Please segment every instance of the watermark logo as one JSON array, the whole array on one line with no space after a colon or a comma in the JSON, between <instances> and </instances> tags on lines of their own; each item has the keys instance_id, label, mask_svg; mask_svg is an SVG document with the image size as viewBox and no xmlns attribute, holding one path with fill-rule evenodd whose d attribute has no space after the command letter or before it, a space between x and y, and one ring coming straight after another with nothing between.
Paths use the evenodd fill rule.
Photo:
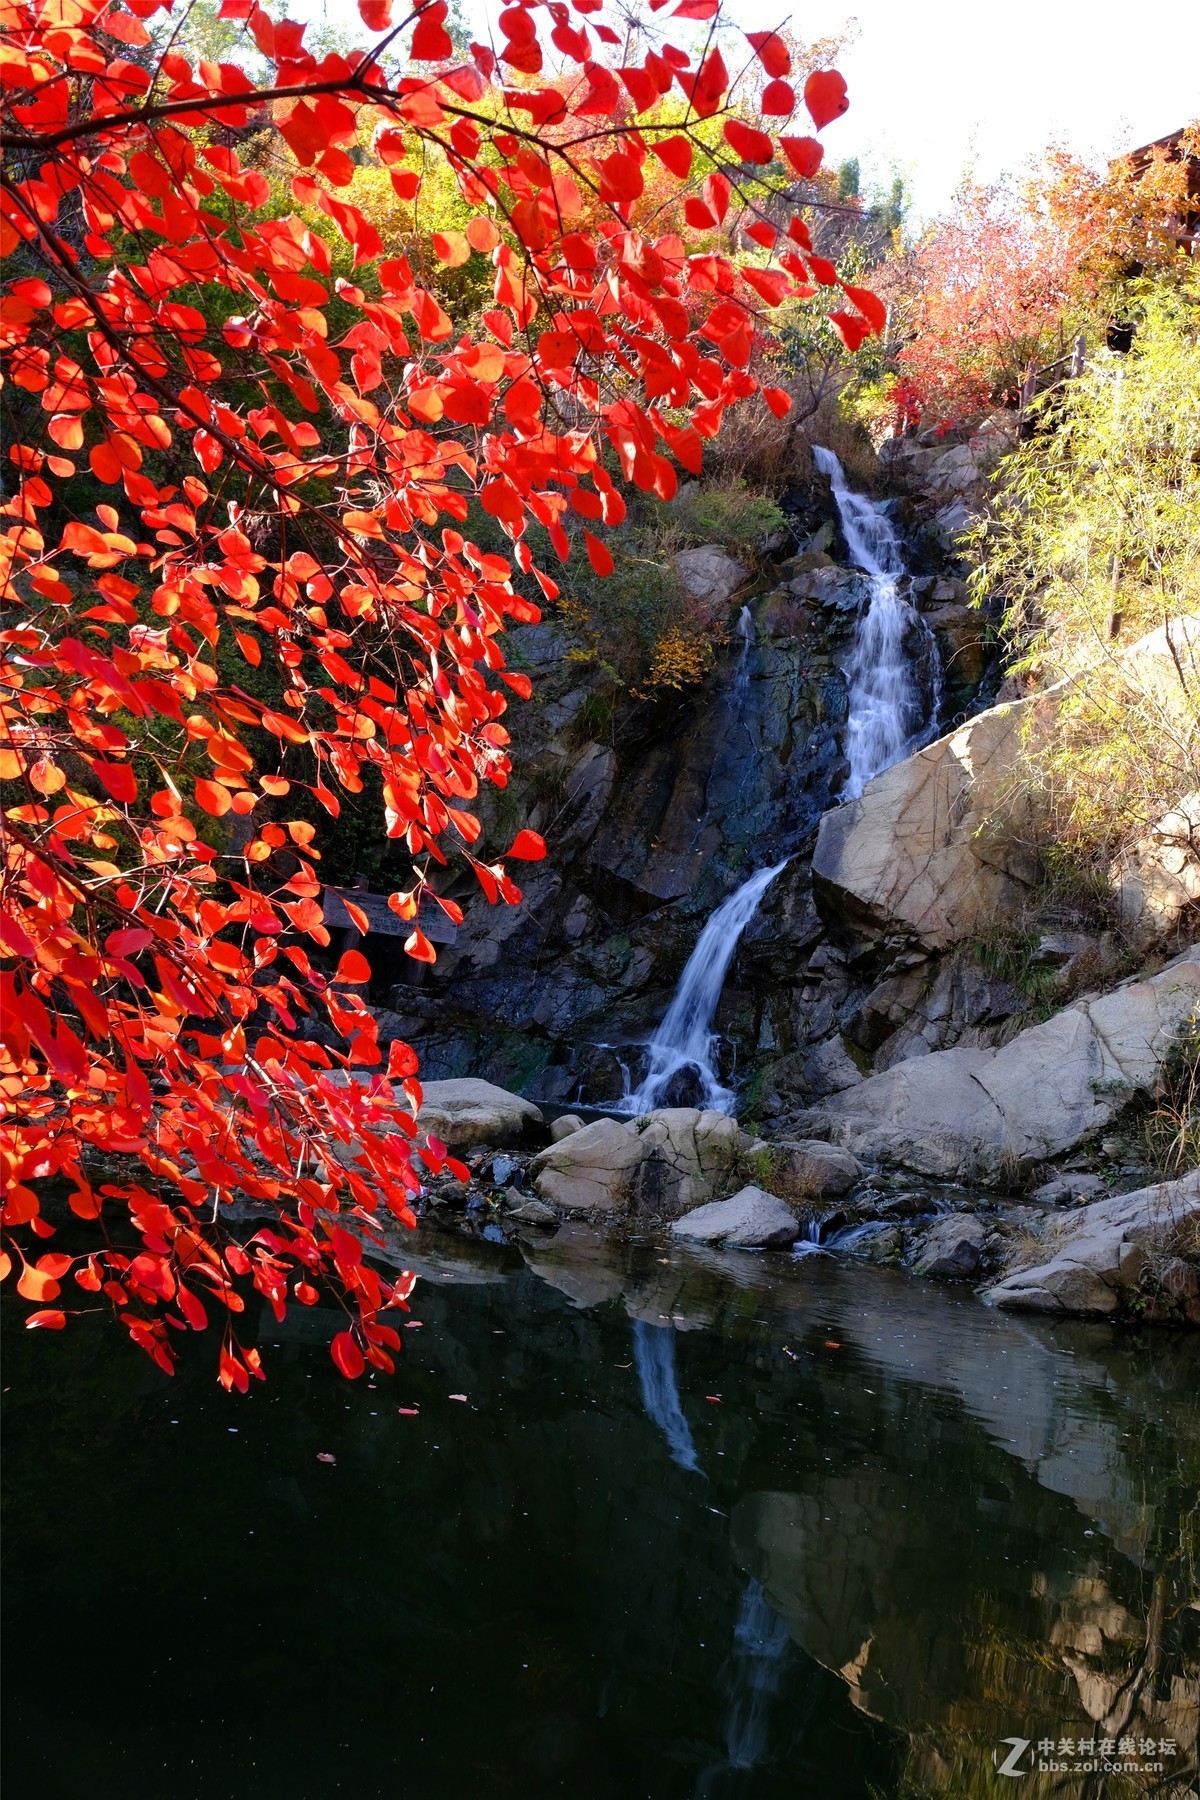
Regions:
<instances>
[{"instance_id":1,"label":"watermark logo","mask_svg":"<svg viewBox=\"0 0 1200 1800\"><path fill-rule=\"evenodd\" d=\"M993 1752L993 1761L998 1775L1009 1777L1019 1777L1032 1772L1032 1765L1024 1767L1019 1766L1022 1756L1030 1749L1032 1740L1014 1737L1002 1740L1000 1748L1008 1747L1008 1753L1001 1762L999 1750Z\"/></svg>"},{"instance_id":2,"label":"watermark logo","mask_svg":"<svg viewBox=\"0 0 1200 1800\"><path fill-rule=\"evenodd\" d=\"M1002 1739L991 1754L996 1774L1009 1778L1019 1778L1036 1773L1124 1773L1144 1775L1164 1773L1168 1762L1178 1754L1175 1739L1127 1736L1116 1739L1104 1738L1045 1737L1036 1741L1013 1736Z\"/></svg>"}]
</instances>

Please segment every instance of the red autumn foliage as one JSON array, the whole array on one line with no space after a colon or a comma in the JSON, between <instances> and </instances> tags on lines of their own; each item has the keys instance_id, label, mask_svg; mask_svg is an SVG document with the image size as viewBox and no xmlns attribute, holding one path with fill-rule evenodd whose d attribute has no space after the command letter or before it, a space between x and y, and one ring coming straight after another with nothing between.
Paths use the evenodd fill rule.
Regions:
<instances>
[{"instance_id":1,"label":"red autumn foliage","mask_svg":"<svg viewBox=\"0 0 1200 1800\"><path fill-rule=\"evenodd\" d=\"M441 0L392 21L388 0L359 0L365 27L388 36L350 55L309 53L301 23L273 21L254 0L222 0L220 18L242 21L254 47L242 62L194 62L147 31L161 0L5 0L0 241L10 272L0 311L7 397L17 425L0 548L0 771L5 857L0 912L5 1263L44 1329L87 1306L110 1305L138 1345L170 1373L175 1333L223 1319L219 1380L242 1392L263 1370L239 1323L253 1288L278 1317L329 1287L346 1314L332 1353L344 1375L391 1366L400 1339L386 1317L412 1289L368 1263L381 1207L409 1227L424 1174L465 1169L418 1129L417 1057L393 1043L385 1066L356 951L329 974L314 829L288 805L301 792L336 818L342 795L378 785L385 829L412 857L413 885L389 903L411 925L410 956L434 956L416 918L434 866L465 857L490 903L521 900L502 860L475 856L479 784L508 779L507 692L528 693L527 677L505 672L502 632L559 592L525 540L534 519L565 559L572 512L595 570L612 568L602 531L623 516L619 480L668 498L732 404L753 401L768 310L810 274L799 254L751 282L722 247L752 220L737 157L770 143L744 120L722 171L696 126L733 108L724 60L710 39L696 58L667 42L636 68L612 68L599 0L509 5L498 17L504 47L455 59ZM347 196L365 129L403 199L419 190L423 150L446 157L474 217L466 233L437 233L431 247L443 265L490 264L493 304L465 331ZM707 230L723 220L728 237L697 251L640 205L648 166L683 193L697 148ZM273 130L298 213L267 210L271 184L238 156L246 133ZM49 1253L45 1197L61 1195L96 1234L90 1254ZM832 315L848 340L876 327L870 295L846 290L855 310ZM788 52L772 34L756 45L780 106ZM479 506L510 541L506 555L477 548L468 525ZM389 77L382 55L410 25L416 70ZM842 103L832 76L806 93L817 125ZM235 1199L271 1221L246 1237L229 1219ZM310 1019L329 1021L344 1049L327 1049L303 1032ZM546 36L572 69L540 82ZM536 860L546 846L526 829L506 854ZM716 0L684 0L675 18L710 20ZM332 248L352 251L352 279L334 279ZM672 124L640 117L673 92ZM270 703L251 671L274 671Z\"/></svg>"}]
</instances>

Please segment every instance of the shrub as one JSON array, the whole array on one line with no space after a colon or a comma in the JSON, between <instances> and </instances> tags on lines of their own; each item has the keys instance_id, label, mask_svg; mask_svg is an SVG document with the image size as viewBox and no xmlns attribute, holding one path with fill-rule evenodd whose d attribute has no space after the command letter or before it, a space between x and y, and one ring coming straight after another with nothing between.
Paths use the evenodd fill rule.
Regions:
<instances>
[{"instance_id":1,"label":"shrub","mask_svg":"<svg viewBox=\"0 0 1200 1800\"><path fill-rule=\"evenodd\" d=\"M978 525L966 538L976 601L999 597L1016 670L1044 684L1065 676L1076 677L1055 708L1054 730L1027 744L1027 777L1055 839L1077 856L1103 861L1200 784L1200 637L1178 622L1200 604L1200 293L1159 284L1141 292L1137 330L1130 355L1099 352L1082 375L1041 403L1039 434L1003 461L991 520ZM1141 663L1122 655L1132 641L1169 623L1169 657Z\"/></svg>"}]
</instances>

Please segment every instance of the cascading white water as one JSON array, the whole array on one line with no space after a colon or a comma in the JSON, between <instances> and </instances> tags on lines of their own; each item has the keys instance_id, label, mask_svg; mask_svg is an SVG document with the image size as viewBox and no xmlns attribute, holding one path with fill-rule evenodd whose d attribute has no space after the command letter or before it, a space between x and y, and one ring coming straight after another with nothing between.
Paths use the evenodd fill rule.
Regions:
<instances>
[{"instance_id":1,"label":"cascading white water","mask_svg":"<svg viewBox=\"0 0 1200 1800\"><path fill-rule=\"evenodd\" d=\"M689 1426L680 1401L675 1360L675 1333L673 1327L652 1325L636 1318L632 1323L633 1352L646 1413L662 1432L672 1460L689 1472L702 1473Z\"/></svg>"},{"instance_id":2,"label":"cascading white water","mask_svg":"<svg viewBox=\"0 0 1200 1800\"><path fill-rule=\"evenodd\" d=\"M805 1256L824 1253L821 1241L821 1221L810 1217L805 1226L802 1234L795 1244L792 1252L793 1258L799 1259Z\"/></svg>"},{"instance_id":3,"label":"cascading white water","mask_svg":"<svg viewBox=\"0 0 1200 1800\"><path fill-rule=\"evenodd\" d=\"M851 770L844 791L846 798L858 798L867 782L902 757L936 720L940 694L940 662L930 628L899 591L899 582L906 572L899 540L882 506L849 489L838 457L824 447L814 446L813 455L818 468L828 477L850 556L870 580L871 598L866 615L859 623L855 644L846 670L849 692L846 751ZM931 693L923 695L909 648L914 632L921 637L931 672Z\"/></svg>"},{"instance_id":4,"label":"cascading white water","mask_svg":"<svg viewBox=\"0 0 1200 1800\"><path fill-rule=\"evenodd\" d=\"M847 670L849 701L846 750L851 771L844 791L847 798L859 796L867 782L910 750L936 720L940 699L940 660L929 628L898 587L906 572L899 540L882 506L849 490L839 459L824 447L813 447L816 465L829 479L851 557L869 579L872 599L860 624ZM635 1117L666 1103L673 1078L693 1069L702 1107L731 1112L736 1095L720 1083L712 1063L715 1035L710 1027L737 944L767 889L786 863L758 871L726 900L709 919L684 970L671 1005L647 1046L648 1068L638 1087L623 1097L618 1109ZM748 608L742 607L738 627L741 647L730 694L732 711L739 715L748 691L753 622ZM918 661L926 663L930 675L924 684L919 679ZM923 648L919 660L910 651L915 636ZM819 1247L811 1241L804 1246L808 1254Z\"/></svg>"},{"instance_id":5,"label":"cascading white water","mask_svg":"<svg viewBox=\"0 0 1200 1800\"><path fill-rule=\"evenodd\" d=\"M738 941L754 915L767 888L786 865L782 863L760 870L739 888L710 917L683 972L671 1005L647 1046L649 1068L638 1088L621 1102L621 1111L636 1116L664 1103L665 1093L673 1077L685 1068L695 1069L705 1108L730 1112L736 1095L721 1085L711 1062L716 1037L710 1027Z\"/></svg>"}]
</instances>

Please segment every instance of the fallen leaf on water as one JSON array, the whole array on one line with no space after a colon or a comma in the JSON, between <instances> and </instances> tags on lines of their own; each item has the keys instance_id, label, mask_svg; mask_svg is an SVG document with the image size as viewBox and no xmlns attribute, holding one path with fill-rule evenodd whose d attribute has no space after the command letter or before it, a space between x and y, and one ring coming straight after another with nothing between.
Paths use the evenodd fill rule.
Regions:
<instances>
[{"instance_id":1,"label":"fallen leaf on water","mask_svg":"<svg viewBox=\"0 0 1200 1800\"><path fill-rule=\"evenodd\" d=\"M323 1463L332 1464L336 1463L336 1457L330 1453L317 1453L317 1460Z\"/></svg>"},{"instance_id":2,"label":"fallen leaf on water","mask_svg":"<svg viewBox=\"0 0 1200 1800\"><path fill-rule=\"evenodd\" d=\"M706 1395L705 1398L709 1403L717 1404L721 1404L721 1396L715 1395Z\"/></svg>"},{"instance_id":3,"label":"fallen leaf on water","mask_svg":"<svg viewBox=\"0 0 1200 1800\"><path fill-rule=\"evenodd\" d=\"M419 1416L419 1408L415 1407L406 1407L402 1406L397 1408L398 1414L402 1416Z\"/></svg>"},{"instance_id":4,"label":"fallen leaf on water","mask_svg":"<svg viewBox=\"0 0 1200 1800\"><path fill-rule=\"evenodd\" d=\"M450 1400L467 1403L468 1396L464 1394L452 1394L448 1396Z\"/></svg>"},{"instance_id":5,"label":"fallen leaf on water","mask_svg":"<svg viewBox=\"0 0 1200 1800\"><path fill-rule=\"evenodd\" d=\"M840 1348L841 1346L840 1342L832 1340L824 1340L824 1347L835 1349Z\"/></svg>"},{"instance_id":6,"label":"fallen leaf on water","mask_svg":"<svg viewBox=\"0 0 1200 1800\"><path fill-rule=\"evenodd\" d=\"M413 1319L405 1322L405 1329L417 1329L423 1326L424 1321Z\"/></svg>"}]
</instances>

